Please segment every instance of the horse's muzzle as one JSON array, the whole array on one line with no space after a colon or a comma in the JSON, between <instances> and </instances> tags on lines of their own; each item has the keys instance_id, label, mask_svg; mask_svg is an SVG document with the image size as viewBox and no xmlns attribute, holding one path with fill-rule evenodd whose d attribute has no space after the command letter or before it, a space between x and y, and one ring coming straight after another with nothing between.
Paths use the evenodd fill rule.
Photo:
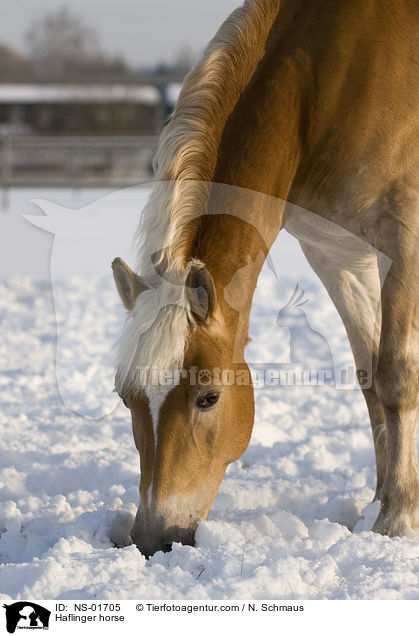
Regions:
<instances>
[{"instance_id":1,"label":"horse's muzzle","mask_svg":"<svg viewBox=\"0 0 419 636\"><path fill-rule=\"evenodd\" d=\"M131 536L133 541L137 546L140 551L147 559L158 551L167 552L171 551L173 543L180 543L186 545L195 546L195 528L182 528L178 526L173 526L162 531L152 527L146 528L139 526L137 528L135 524L131 531Z\"/></svg>"}]
</instances>

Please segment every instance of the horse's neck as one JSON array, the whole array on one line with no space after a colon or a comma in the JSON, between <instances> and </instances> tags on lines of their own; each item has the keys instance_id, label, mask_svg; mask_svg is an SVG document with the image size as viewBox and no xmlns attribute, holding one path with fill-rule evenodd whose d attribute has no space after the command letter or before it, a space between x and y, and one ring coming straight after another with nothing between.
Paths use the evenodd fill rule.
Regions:
<instances>
[{"instance_id":1,"label":"horse's neck","mask_svg":"<svg viewBox=\"0 0 419 636\"><path fill-rule=\"evenodd\" d=\"M244 314L249 312L258 276L266 256L282 225L285 204L298 164L299 154L298 127L299 109L292 98L288 103L290 87L289 82L283 99L276 95L272 100L261 95L253 95L253 88L243 104L239 104L227 126L222 139L207 214L200 218L190 256L201 259L207 266L219 287L225 289L227 285ZM254 117L244 117L243 109L247 108L249 101L255 104L254 109L262 103ZM272 109L279 102L280 106L277 110L274 130L271 125ZM246 125L245 136L242 125Z\"/></svg>"},{"instance_id":2,"label":"horse's neck","mask_svg":"<svg viewBox=\"0 0 419 636\"><path fill-rule=\"evenodd\" d=\"M301 150L300 144L303 103L306 97L303 87L308 84L307 77L309 70L307 60L301 60L295 53L290 61L279 55L279 51L288 46L284 39L284 19L280 15L274 24L267 41L265 54L249 83L241 95L225 127L221 139L213 181L245 188L286 200L300 160Z\"/></svg>"},{"instance_id":3,"label":"horse's neck","mask_svg":"<svg viewBox=\"0 0 419 636\"><path fill-rule=\"evenodd\" d=\"M264 56L226 123L220 142L207 214L200 218L189 255L200 259L206 264L227 303L247 319L259 273L268 252L282 225L285 203L300 161L301 103L304 98L301 89L303 69L284 61L278 64L278 41L284 37L281 20L277 20L269 36Z\"/></svg>"},{"instance_id":4,"label":"horse's neck","mask_svg":"<svg viewBox=\"0 0 419 636\"><path fill-rule=\"evenodd\" d=\"M283 215L286 201L299 164L301 152L300 133L302 106L301 75L305 70L286 63L278 64L274 32L264 58L240 98L225 127L220 143L209 207L210 216L203 217L197 239L202 258L223 276L229 278L239 269L249 264L249 257L260 269L262 263L257 255L262 251L266 255L283 224ZM256 276L252 275L243 293L252 298L257 279L258 269ZM219 212L236 218L211 219L211 215Z\"/></svg>"}]
</instances>

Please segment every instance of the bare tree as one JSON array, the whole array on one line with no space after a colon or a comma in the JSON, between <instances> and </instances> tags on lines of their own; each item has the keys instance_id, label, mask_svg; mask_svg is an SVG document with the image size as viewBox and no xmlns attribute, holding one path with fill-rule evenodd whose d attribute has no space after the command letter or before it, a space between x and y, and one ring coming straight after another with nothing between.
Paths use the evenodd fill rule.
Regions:
<instances>
[{"instance_id":1,"label":"bare tree","mask_svg":"<svg viewBox=\"0 0 419 636\"><path fill-rule=\"evenodd\" d=\"M184 43L180 47L172 57L170 61L159 61L152 70L159 74L168 74L173 73L177 75L183 76L190 71L194 64L198 61L199 57L196 53L193 52L189 45Z\"/></svg>"},{"instance_id":2,"label":"bare tree","mask_svg":"<svg viewBox=\"0 0 419 636\"><path fill-rule=\"evenodd\" d=\"M0 81L14 80L19 79L27 79L30 75L30 66L26 59L7 45L0 43Z\"/></svg>"},{"instance_id":3,"label":"bare tree","mask_svg":"<svg viewBox=\"0 0 419 636\"><path fill-rule=\"evenodd\" d=\"M186 74L192 67L196 63L197 59L197 55L193 52L191 48L188 44L184 43L180 47L176 55L172 65L173 70L177 72Z\"/></svg>"},{"instance_id":4,"label":"bare tree","mask_svg":"<svg viewBox=\"0 0 419 636\"><path fill-rule=\"evenodd\" d=\"M63 7L49 13L44 17L32 23L26 35L29 57L34 71L39 78L59 79L84 76L90 76L96 72L102 73L106 67L114 67L120 72L126 65L120 61L108 60L100 48L98 36L95 31L84 24L82 20L67 9Z\"/></svg>"}]
</instances>

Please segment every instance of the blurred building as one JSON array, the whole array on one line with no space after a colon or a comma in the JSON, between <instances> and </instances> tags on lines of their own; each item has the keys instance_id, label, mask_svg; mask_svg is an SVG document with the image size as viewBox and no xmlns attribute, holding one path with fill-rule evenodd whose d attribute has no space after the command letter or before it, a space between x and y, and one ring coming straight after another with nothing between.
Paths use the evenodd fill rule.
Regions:
<instances>
[{"instance_id":1,"label":"blurred building","mask_svg":"<svg viewBox=\"0 0 419 636\"><path fill-rule=\"evenodd\" d=\"M0 189L2 193L2 206L7 208L7 190L12 187L95 187L121 187L149 180L152 173L152 162L161 129L175 106L181 86L179 82L158 75L148 76L129 82L75 83L40 83L20 82L0 83Z\"/></svg>"},{"instance_id":2,"label":"blurred building","mask_svg":"<svg viewBox=\"0 0 419 636\"><path fill-rule=\"evenodd\" d=\"M0 84L0 132L12 134L109 135L149 135L158 133L161 126L162 110L167 110L167 104L162 104L162 91L154 85L115 84L109 83L100 85L88 84L11 84Z\"/></svg>"}]
</instances>

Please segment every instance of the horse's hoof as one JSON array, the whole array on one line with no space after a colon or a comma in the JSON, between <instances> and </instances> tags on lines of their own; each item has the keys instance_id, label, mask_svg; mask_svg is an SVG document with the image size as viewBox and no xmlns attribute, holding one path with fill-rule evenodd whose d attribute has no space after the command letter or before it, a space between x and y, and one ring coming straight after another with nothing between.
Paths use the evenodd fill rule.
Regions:
<instances>
[{"instance_id":1,"label":"horse's hoof","mask_svg":"<svg viewBox=\"0 0 419 636\"><path fill-rule=\"evenodd\" d=\"M407 513L399 513L394 515L389 512L385 515L381 510L372 528L372 531L384 535L391 537L404 537L417 540L419 539L419 524L417 523L417 519L413 519L412 516Z\"/></svg>"}]
</instances>

